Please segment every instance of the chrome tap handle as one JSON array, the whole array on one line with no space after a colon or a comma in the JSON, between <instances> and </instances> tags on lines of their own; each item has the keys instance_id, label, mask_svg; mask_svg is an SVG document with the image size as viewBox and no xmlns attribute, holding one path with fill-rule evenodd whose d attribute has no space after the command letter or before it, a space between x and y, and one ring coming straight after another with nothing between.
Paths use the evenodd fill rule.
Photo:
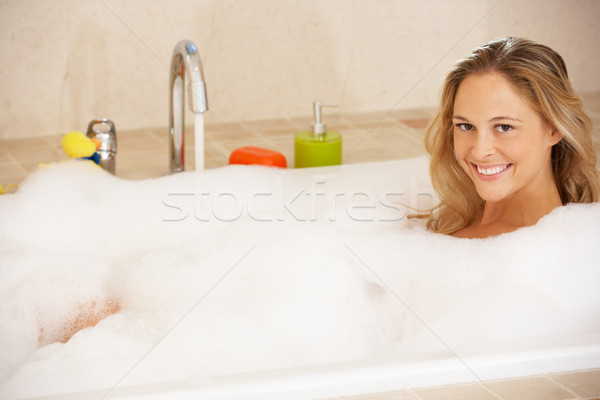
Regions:
<instances>
[{"instance_id":1,"label":"chrome tap handle","mask_svg":"<svg viewBox=\"0 0 600 400\"><path fill-rule=\"evenodd\" d=\"M117 142L115 124L110 120L105 118L92 120L88 125L87 137L100 140L101 146L97 151L100 161L100 166L107 171L114 175L116 170L116 160Z\"/></svg>"}]
</instances>

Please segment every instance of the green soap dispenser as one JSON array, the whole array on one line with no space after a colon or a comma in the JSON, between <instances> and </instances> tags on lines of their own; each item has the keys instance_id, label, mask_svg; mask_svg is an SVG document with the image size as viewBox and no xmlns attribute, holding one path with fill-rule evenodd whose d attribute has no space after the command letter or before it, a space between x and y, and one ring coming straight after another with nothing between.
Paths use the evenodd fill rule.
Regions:
<instances>
[{"instance_id":1,"label":"green soap dispenser","mask_svg":"<svg viewBox=\"0 0 600 400\"><path fill-rule=\"evenodd\" d=\"M338 132L326 130L326 125L322 120L322 107L337 107L337 105L325 104L320 101L314 101L314 122L311 130L299 132L295 137L294 156L294 164L295 168L315 167L333 165L340 165L342 162L342 143L341 136Z\"/></svg>"}]
</instances>

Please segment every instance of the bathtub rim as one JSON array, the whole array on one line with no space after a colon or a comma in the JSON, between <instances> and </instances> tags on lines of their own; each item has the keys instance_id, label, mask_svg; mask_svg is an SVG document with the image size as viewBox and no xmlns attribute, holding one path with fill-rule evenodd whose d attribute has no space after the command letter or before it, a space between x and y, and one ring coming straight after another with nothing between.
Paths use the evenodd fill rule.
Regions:
<instances>
[{"instance_id":1,"label":"bathtub rim","mask_svg":"<svg viewBox=\"0 0 600 400\"><path fill-rule=\"evenodd\" d=\"M272 400L284 398L288 400L343 397L458 384L485 382L490 380L511 379L553 373L570 372L600 368L600 343L559 347L511 353L466 357L461 360L454 358L441 358L424 361L399 362L394 360L380 361L367 360L363 361L326 364L276 370L260 371L205 378L190 378L185 380L114 388L107 396L108 389L43 397L47 400L61 399L68 400L72 399L89 400L101 398L105 399L132 400L141 398L156 400L214 399L223 400L241 399L248 400Z\"/></svg>"}]
</instances>

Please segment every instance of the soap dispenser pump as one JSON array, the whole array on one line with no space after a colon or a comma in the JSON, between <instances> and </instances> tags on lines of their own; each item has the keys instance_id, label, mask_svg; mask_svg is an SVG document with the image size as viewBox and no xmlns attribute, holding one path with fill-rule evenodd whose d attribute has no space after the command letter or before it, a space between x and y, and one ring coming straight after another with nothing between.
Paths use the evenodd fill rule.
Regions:
<instances>
[{"instance_id":1,"label":"soap dispenser pump","mask_svg":"<svg viewBox=\"0 0 600 400\"><path fill-rule=\"evenodd\" d=\"M339 165L342 161L342 144L341 135L337 132L328 130L322 118L322 107L337 107L337 105L329 104L325 104L319 100L313 103L314 111L314 122L311 130L299 132L295 137L294 155L295 153L294 164L295 168L315 167L333 165Z\"/></svg>"}]
</instances>

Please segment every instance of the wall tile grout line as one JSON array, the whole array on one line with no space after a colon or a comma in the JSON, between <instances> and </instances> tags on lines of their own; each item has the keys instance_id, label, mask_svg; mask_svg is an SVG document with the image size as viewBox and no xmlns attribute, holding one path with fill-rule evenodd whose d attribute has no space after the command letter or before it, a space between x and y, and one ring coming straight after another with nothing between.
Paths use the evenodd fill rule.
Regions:
<instances>
[{"instance_id":1,"label":"wall tile grout line","mask_svg":"<svg viewBox=\"0 0 600 400\"><path fill-rule=\"evenodd\" d=\"M553 374L546 374L547 378L553 382L553 383L574 396L573 400L574 399L583 399L583 398L579 393L575 393L574 391L562 384L557 380Z\"/></svg>"}]
</instances>

